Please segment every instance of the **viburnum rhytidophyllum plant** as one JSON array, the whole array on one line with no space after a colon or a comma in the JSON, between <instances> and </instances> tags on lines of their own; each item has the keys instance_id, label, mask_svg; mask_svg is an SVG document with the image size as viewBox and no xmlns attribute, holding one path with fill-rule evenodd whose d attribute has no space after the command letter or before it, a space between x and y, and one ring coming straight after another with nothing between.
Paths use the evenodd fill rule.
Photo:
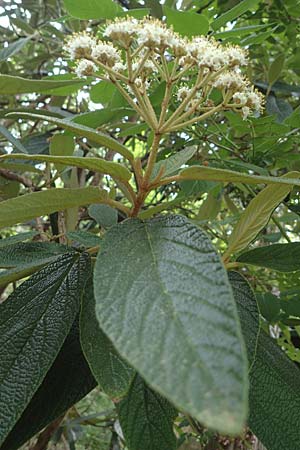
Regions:
<instances>
[{"instance_id":1,"label":"viburnum rhytidophyllum plant","mask_svg":"<svg viewBox=\"0 0 300 450\"><path fill-rule=\"evenodd\" d=\"M105 27L100 40L87 33L76 34L69 39L65 49L77 65L75 70L77 74L111 82L122 95L139 120L149 127L152 137L144 165L130 148L108 135L68 119L18 112L14 116L46 121L121 155L126 164L89 156L62 156L62 148L49 155L8 154L0 157L0 164L19 159L55 164L48 180L39 190L0 203L0 227L9 226L38 217L64 211L60 218L63 225L58 236L42 236L50 242L22 242L30 237L22 235L1 244L5 249L4 267L6 284L31 275L0 306L0 450L13 450L50 422L59 417L97 384L114 400L122 432L119 437L129 450L175 450L185 416L197 434L208 428L227 435L238 435L248 426L270 450L277 450L277 434L268 432L268 420L278 422L278 404L285 411L296 407L293 393L300 390L298 370L266 334L260 331L258 310L254 294L246 279L238 272L227 273L227 269L259 261L252 251L239 255L237 262L230 259L247 247L268 222L274 210L299 182L299 173L293 172L280 177L260 176L202 165L183 166L193 155L190 147L163 161L157 161L158 150L166 134L179 131L224 111L235 111L245 119L262 108L262 97L242 74L241 68L247 64L246 53L240 47L224 45L202 36L186 40L157 19L116 19ZM147 195L163 186L186 180L206 180L226 183L267 184L251 201L235 225L222 260L206 234L196 225L183 216L172 214L154 215L170 207L171 201L147 209ZM63 168L73 166L94 173L109 175L111 192L92 184L79 188L76 177L68 177ZM77 206L92 204L82 221L94 218L101 226L101 236L75 229L78 221ZM164 88L164 95L160 105L153 105L152 95L158 84ZM272 247L258 249L272 266ZM65 144L70 137L56 134L53 138ZM296 448L299 442L291 435L288 448ZM50 241L67 238L67 246ZM113 181L124 195L116 197ZM265 379L270 386L276 385L276 390L265 389ZM65 187L52 187L58 178ZM290 416L297 429L297 413ZM286 372L296 387L286 383ZM72 245L73 239L83 245ZM119 217L111 208L119 210ZM174 433L174 420L178 431Z\"/></svg>"}]
</instances>

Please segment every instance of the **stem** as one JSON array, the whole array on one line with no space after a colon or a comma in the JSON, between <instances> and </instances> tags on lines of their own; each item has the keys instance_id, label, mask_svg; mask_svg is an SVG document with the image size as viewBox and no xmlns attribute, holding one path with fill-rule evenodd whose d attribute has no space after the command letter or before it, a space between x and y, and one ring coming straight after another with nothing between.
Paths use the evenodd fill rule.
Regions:
<instances>
[{"instance_id":1,"label":"stem","mask_svg":"<svg viewBox=\"0 0 300 450\"><path fill-rule=\"evenodd\" d=\"M151 176L154 164L155 164L160 141L161 137L161 133L155 133L152 145L150 151L150 153L146 168L144 177L143 181L144 185L147 185Z\"/></svg>"},{"instance_id":2,"label":"stem","mask_svg":"<svg viewBox=\"0 0 300 450\"><path fill-rule=\"evenodd\" d=\"M113 207L114 208L119 210L126 214L126 216L129 216L130 212L130 209L121 203L112 199L108 198L107 197L104 201L103 199L103 203L107 204Z\"/></svg>"},{"instance_id":3,"label":"stem","mask_svg":"<svg viewBox=\"0 0 300 450\"><path fill-rule=\"evenodd\" d=\"M202 120L210 116L216 112L220 111L223 108L223 104L219 104L219 105L215 107L203 114L180 124L177 124L176 126L165 129L164 128L164 132L176 131L181 128L185 127L194 123Z\"/></svg>"}]
</instances>

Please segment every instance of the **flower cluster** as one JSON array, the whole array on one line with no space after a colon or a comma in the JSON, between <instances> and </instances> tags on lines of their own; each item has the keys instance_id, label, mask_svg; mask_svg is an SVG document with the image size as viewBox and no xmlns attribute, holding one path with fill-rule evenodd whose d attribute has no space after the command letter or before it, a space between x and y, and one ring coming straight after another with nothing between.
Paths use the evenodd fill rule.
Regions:
<instances>
[{"instance_id":1,"label":"flower cluster","mask_svg":"<svg viewBox=\"0 0 300 450\"><path fill-rule=\"evenodd\" d=\"M246 118L254 112L260 112L263 104L262 95L252 87L250 83L242 74L241 68L247 64L247 53L239 46L223 45L213 39L202 36L195 37L189 40L181 36L159 20L150 18L139 20L127 17L113 21L106 26L103 32L103 40L98 40L86 33L76 34L70 38L65 48L71 59L78 61L76 72L78 76L94 75L102 79L107 79L113 82L130 104L153 129L167 132L192 124L218 111L234 110ZM159 118L149 100L149 91L161 81L166 81L166 90ZM222 99L219 104L215 104L210 97L215 90L220 91Z\"/></svg>"}]
</instances>

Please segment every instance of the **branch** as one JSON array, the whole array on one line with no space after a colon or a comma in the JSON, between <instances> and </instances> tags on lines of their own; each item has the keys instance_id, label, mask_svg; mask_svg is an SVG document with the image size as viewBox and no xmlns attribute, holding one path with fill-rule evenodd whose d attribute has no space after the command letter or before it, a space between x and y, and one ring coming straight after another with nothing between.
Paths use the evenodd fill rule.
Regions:
<instances>
[{"instance_id":1,"label":"branch","mask_svg":"<svg viewBox=\"0 0 300 450\"><path fill-rule=\"evenodd\" d=\"M17 181L22 184L26 187L31 188L35 187L34 186L31 180L23 176L17 174L9 170L0 168L0 176L9 180L16 181Z\"/></svg>"}]
</instances>

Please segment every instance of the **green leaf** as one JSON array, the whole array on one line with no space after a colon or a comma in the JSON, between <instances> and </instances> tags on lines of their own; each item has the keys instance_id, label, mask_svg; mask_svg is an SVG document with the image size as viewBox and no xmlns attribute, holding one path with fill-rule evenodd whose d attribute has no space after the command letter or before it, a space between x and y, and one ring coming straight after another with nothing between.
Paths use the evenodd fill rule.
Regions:
<instances>
[{"instance_id":1,"label":"green leaf","mask_svg":"<svg viewBox=\"0 0 300 450\"><path fill-rule=\"evenodd\" d=\"M227 22L231 22L235 19L243 14L249 10L257 6L258 2L258 0L245 0L241 1L231 9L227 11L212 22L211 26L214 31L215 31L219 29L227 24Z\"/></svg>"},{"instance_id":2,"label":"green leaf","mask_svg":"<svg viewBox=\"0 0 300 450\"><path fill-rule=\"evenodd\" d=\"M164 167L163 177L165 177L175 173L189 160L190 160L197 150L197 146L192 146L184 149L171 156L166 159L159 161L154 165L151 178L153 179L158 175L160 168Z\"/></svg>"},{"instance_id":3,"label":"green leaf","mask_svg":"<svg viewBox=\"0 0 300 450\"><path fill-rule=\"evenodd\" d=\"M66 235L68 239L80 244L84 246L85 247L92 247L99 246L101 242L101 238L97 235L87 231L79 230L77 231L72 231L67 233Z\"/></svg>"},{"instance_id":4,"label":"green leaf","mask_svg":"<svg viewBox=\"0 0 300 450\"><path fill-rule=\"evenodd\" d=\"M267 224L276 208L292 190L292 186L274 186L270 185L265 188L254 197L242 214L238 222L234 228L229 240L227 249L224 257L228 256L232 253L236 253L247 247L255 238L258 234ZM294 172L290 172L283 177L289 178L289 176L293 176Z\"/></svg>"},{"instance_id":5,"label":"green leaf","mask_svg":"<svg viewBox=\"0 0 300 450\"><path fill-rule=\"evenodd\" d=\"M73 136L68 134L61 133L57 133L52 137L50 141L49 152L51 156L72 156L74 152L75 144ZM59 164L56 164L56 168L60 171L64 168L64 166Z\"/></svg>"},{"instance_id":6,"label":"green leaf","mask_svg":"<svg viewBox=\"0 0 300 450\"><path fill-rule=\"evenodd\" d=\"M106 394L115 399L122 397L127 394L132 380L134 376L135 372L119 355L111 342L101 329L95 315L95 302L92 278L87 283L82 302L80 321L80 336L82 348L94 376L101 388Z\"/></svg>"},{"instance_id":7,"label":"green leaf","mask_svg":"<svg viewBox=\"0 0 300 450\"><path fill-rule=\"evenodd\" d=\"M264 293L258 292L260 293L256 293L256 296L260 312L263 317L269 322L275 322L279 320L280 315L281 305L280 298L268 292ZM291 303L289 302L284 302L287 303Z\"/></svg>"},{"instance_id":8,"label":"green leaf","mask_svg":"<svg viewBox=\"0 0 300 450\"><path fill-rule=\"evenodd\" d=\"M58 257L56 261L46 267L26 281L4 302L0 306L0 357L1 361L0 372L0 418L1 422L0 437L0 444L2 443L19 418L43 380L57 355L70 329L79 310L81 294L86 280L87 272L90 268L89 259L86 254L71 253Z\"/></svg>"},{"instance_id":9,"label":"green leaf","mask_svg":"<svg viewBox=\"0 0 300 450\"><path fill-rule=\"evenodd\" d=\"M0 169L1 167L1 162L7 159L16 159L36 161L43 162L47 162L61 165L66 166L74 166L110 175L115 178L128 181L131 177L131 174L127 168L121 164L94 157L83 157L63 156L41 155L35 155L12 154L0 156Z\"/></svg>"},{"instance_id":10,"label":"green leaf","mask_svg":"<svg viewBox=\"0 0 300 450\"><path fill-rule=\"evenodd\" d=\"M291 272L300 270L300 242L293 242L295 243L279 244L275 244L267 246L255 248L239 256L237 260L239 262L268 268L282 272Z\"/></svg>"},{"instance_id":11,"label":"green leaf","mask_svg":"<svg viewBox=\"0 0 300 450\"><path fill-rule=\"evenodd\" d=\"M239 38L239 39L243 36L247 35L251 33L256 32L269 27L273 25L271 24L267 24L263 25L251 25L243 27L235 28L221 32L214 33L213 35L215 39L224 39Z\"/></svg>"},{"instance_id":12,"label":"green leaf","mask_svg":"<svg viewBox=\"0 0 300 450\"><path fill-rule=\"evenodd\" d=\"M205 425L226 433L239 433L243 426L247 412L247 373L243 342L233 298L226 272L208 238L201 230L180 216L165 216L145 221L128 220L111 228L105 235L95 266L94 281L96 301L96 313L100 326L110 339L118 351L143 377L150 385L178 407L196 418Z\"/></svg>"},{"instance_id":13,"label":"green leaf","mask_svg":"<svg viewBox=\"0 0 300 450\"><path fill-rule=\"evenodd\" d=\"M117 91L117 89L111 82L104 80L103 80L92 86L90 90L90 96L91 100L95 103L100 103L104 105L107 105L111 100L113 96ZM124 102L121 103L124 105ZM125 104L126 106L126 102L125 100Z\"/></svg>"},{"instance_id":14,"label":"green leaf","mask_svg":"<svg viewBox=\"0 0 300 450\"><path fill-rule=\"evenodd\" d=\"M5 246L2 249L0 245L0 268L5 269L0 271L0 286L5 285L10 282L18 280L35 272L47 264L55 260L58 256L71 251L68 247L45 242L34 242L32 243L17 243Z\"/></svg>"},{"instance_id":15,"label":"green leaf","mask_svg":"<svg viewBox=\"0 0 300 450\"><path fill-rule=\"evenodd\" d=\"M0 134L4 136L7 140L7 141L11 143L13 147L14 147L23 153L27 153L27 151L20 141L20 140L15 138L5 126L0 125Z\"/></svg>"},{"instance_id":16,"label":"green leaf","mask_svg":"<svg viewBox=\"0 0 300 450\"><path fill-rule=\"evenodd\" d=\"M117 15L123 12L122 8L116 3L112 0L101 0L99 3L99 0L63 0L67 11L71 16L81 19L113 19Z\"/></svg>"},{"instance_id":17,"label":"green leaf","mask_svg":"<svg viewBox=\"0 0 300 450\"><path fill-rule=\"evenodd\" d=\"M9 44L0 51L0 61L4 61L6 60L21 50L32 38L32 36L28 36L30 37L20 38L13 42Z\"/></svg>"},{"instance_id":18,"label":"green leaf","mask_svg":"<svg viewBox=\"0 0 300 450\"><path fill-rule=\"evenodd\" d=\"M39 234L37 231L29 231L27 232L19 233L15 235L9 237L3 238L0 235L0 249L6 246L10 246L11 244L15 244L19 242L23 242L29 240Z\"/></svg>"},{"instance_id":19,"label":"green leaf","mask_svg":"<svg viewBox=\"0 0 300 450\"><path fill-rule=\"evenodd\" d=\"M1 450L17 450L28 440L54 420L59 417L91 391L95 387L96 383L82 352L79 337L79 331L78 322L76 319L71 330L53 364L47 373L41 385L36 392L14 427L8 435L1 447Z\"/></svg>"},{"instance_id":20,"label":"green leaf","mask_svg":"<svg viewBox=\"0 0 300 450\"><path fill-rule=\"evenodd\" d=\"M101 227L105 228L109 228L117 223L118 219L118 215L117 211L108 205L100 205L94 204L96 205L90 205L88 209L89 216L93 218Z\"/></svg>"},{"instance_id":21,"label":"green leaf","mask_svg":"<svg viewBox=\"0 0 300 450\"><path fill-rule=\"evenodd\" d=\"M120 423L125 439L126 445L129 450L174 450L177 448L176 443L176 437L173 430L173 421L176 416L176 411L168 401L149 388L139 375L136 375L133 382L127 397L118 405L118 410Z\"/></svg>"},{"instance_id":22,"label":"green leaf","mask_svg":"<svg viewBox=\"0 0 300 450\"><path fill-rule=\"evenodd\" d=\"M63 87L77 85L78 89L84 86L87 82L80 79L73 78L68 80L61 80L53 81L49 79L43 80L34 80L13 76L0 74L0 95L6 95L36 92L41 93L50 89L53 90Z\"/></svg>"},{"instance_id":23,"label":"green leaf","mask_svg":"<svg viewBox=\"0 0 300 450\"><path fill-rule=\"evenodd\" d=\"M203 15L190 12L177 11L166 6L163 6L163 11L167 18L167 25L172 26L175 31L183 35L188 37L200 35L207 35L209 28L209 23L206 17Z\"/></svg>"},{"instance_id":24,"label":"green leaf","mask_svg":"<svg viewBox=\"0 0 300 450\"><path fill-rule=\"evenodd\" d=\"M23 222L38 216L45 215L68 208L78 206L99 202L100 203L105 202L108 193L96 187L87 187L78 189L64 188L52 189L23 195L15 198L0 202L0 227L10 226L18 223Z\"/></svg>"},{"instance_id":25,"label":"green leaf","mask_svg":"<svg viewBox=\"0 0 300 450\"><path fill-rule=\"evenodd\" d=\"M251 361L251 355L255 354L255 358L250 370L250 388L249 399L250 409L249 426L253 432L268 450L295 450L299 445L300 436L299 425L300 383L300 372L298 367L289 359L272 339L261 329L257 339L258 316L257 312L248 315L247 308L254 312L257 307L256 300L247 282L237 273L234 278L230 275L233 291L237 300L243 303L243 307L239 308L243 332Z\"/></svg>"},{"instance_id":26,"label":"green leaf","mask_svg":"<svg viewBox=\"0 0 300 450\"><path fill-rule=\"evenodd\" d=\"M269 68L268 75L268 79L269 85L273 85L276 82L280 75L284 66L285 59L285 55L284 54L280 54L272 63Z\"/></svg>"},{"instance_id":27,"label":"green leaf","mask_svg":"<svg viewBox=\"0 0 300 450\"><path fill-rule=\"evenodd\" d=\"M37 114L32 114L17 112L19 113L10 113L6 116L12 117L16 117L25 118L36 120L43 120L56 125L64 129L68 130L72 132L76 135L82 136L87 138L99 145L109 148L119 153L129 160L133 159L131 152L123 145L116 140L105 134L83 125L80 125L65 119L65 120L58 119L54 117L48 116L44 116Z\"/></svg>"},{"instance_id":28,"label":"green leaf","mask_svg":"<svg viewBox=\"0 0 300 450\"><path fill-rule=\"evenodd\" d=\"M290 172L291 178L283 177L259 176L251 175L229 170L203 166L192 166L182 170L179 175L180 180L204 180L213 181L230 182L252 184L258 184L262 183L269 184L294 185L300 186L300 180L296 178L300 176L300 172Z\"/></svg>"},{"instance_id":29,"label":"green leaf","mask_svg":"<svg viewBox=\"0 0 300 450\"><path fill-rule=\"evenodd\" d=\"M277 122L282 123L286 119L293 113L293 109L290 104L286 101L280 98L278 98L273 95L269 95L267 98L266 105L266 111L271 115L275 115Z\"/></svg>"}]
</instances>

